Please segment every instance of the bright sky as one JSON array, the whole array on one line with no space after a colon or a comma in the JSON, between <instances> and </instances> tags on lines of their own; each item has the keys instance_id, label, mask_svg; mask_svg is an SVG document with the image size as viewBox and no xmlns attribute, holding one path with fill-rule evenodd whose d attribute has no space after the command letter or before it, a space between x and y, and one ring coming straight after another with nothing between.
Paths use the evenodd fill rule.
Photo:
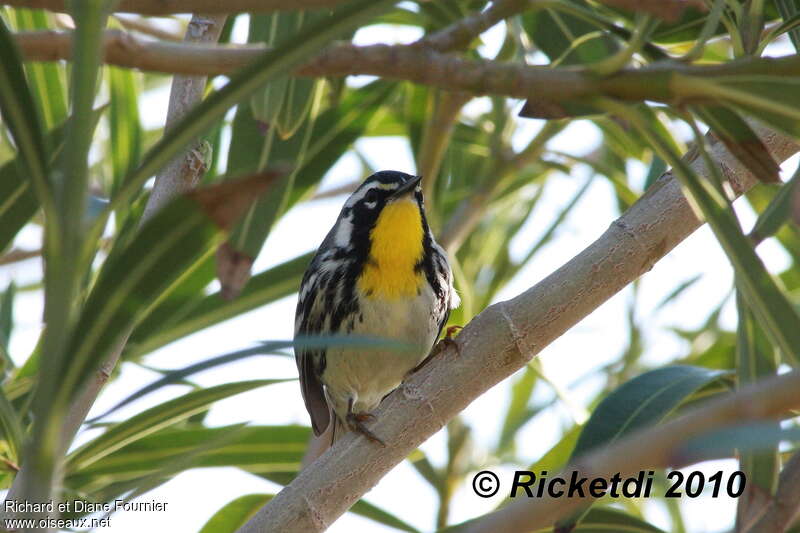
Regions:
<instances>
[{"instance_id":1,"label":"bright sky","mask_svg":"<svg viewBox=\"0 0 800 533\"><path fill-rule=\"evenodd\" d=\"M637 320L644 326L647 361L660 365L686 354L687 344L669 331L670 327L691 328L699 325L732 288L732 270L708 228L702 228L656 265L641 281ZM167 502L168 510L160 513L131 512L114 514L107 532L138 533L145 531L197 532L217 509L242 494L276 492L280 487L232 468L210 468L184 473L142 498ZM544 350L539 356L547 373L569 392L577 405L585 406L603 381L597 377L576 381L618 357L627 343L628 328L623 320L633 292L625 289ZM146 358L146 364L158 368L177 368L265 340L292 338L295 301L294 295L160 349ZM593 185L553 240L502 292L499 299L512 297L542 279L598 237L618 215L612 189L601 177ZM238 422L257 424L309 423L296 381L255 390L215 404L206 420L209 425L226 425ZM302 204L288 213L271 235L255 267L255 272L315 248L333 223L345 197ZM437 502L433 490L405 462L393 470L365 498L423 530L433 530ZM524 239L514 243L514 251L521 254L533 243L588 177L588 168L578 165L572 175L552 177L533 219L527 222ZM462 414L473 430L480 448L494 443L508 402L510 383L508 379L479 398ZM296 378L296 370L293 359L253 358L198 375L195 381L204 386L255 378ZM570 411L561 404L531 421L520 433L517 443L525 462L532 462L551 446L570 419ZM19 294L11 353L20 362L31 352L39 335L42 304L39 292ZM694 533L719 531L731 526L735 507L730 500L704 497L686 502L688 528ZM369 138L358 145L375 168L414 172L415 168L406 140L399 138ZM156 373L124 363L121 376L100 396L93 413L98 414L158 377ZM594 127L577 121L551 142L550 148L573 153L588 153L601 137ZM485 500L473 495L468 479L455 495L451 515L453 523L493 510L501 496ZM38 278L42 267L36 259L0 269L0 289L13 279L18 285ZM361 170L355 155L344 156L324 180L323 190L352 180ZM119 420L185 392L186 388L174 386L151 395L114 415ZM158 90L142 106L143 120L150 125L160 124L166 114L168 91ZM331 527L330 532L393 531L348 514ZM700 273L704 278L657 314L653 308L680 283ZM758 251L773 271L785 267L788 260L778 247L767 241ZM440 432L421 447L439 465L445 458L445 438ZM358 42L385 42L387 28L373 28L358 33ZM26 229L15 244L27 248L38 247L39 231ZM537 121L528 121L515 141L524 142L541 126ZM708 474L721 468L733 471L733 461L703 464ZM635 184L642 184L645 169L639 164L629 166ZM721 317L728 327L735 325L735 311L730 303ZM745 228L755 220L747 207L738 205ZM667 527L668 517L657 512L648 517L658 526ZM491 466L506 483L511 479L511 469ZM415 34L388 29L399 41L409 41ZM547 398L553 393L539 386L537 399ZM796 158L783 166L791 171L797 164ZM80 435L79 443L91 437L92 433ZM486 41L497 43L496 31ZM470 105L477 110L479 101Z\"/></svg>"}]
</instances>

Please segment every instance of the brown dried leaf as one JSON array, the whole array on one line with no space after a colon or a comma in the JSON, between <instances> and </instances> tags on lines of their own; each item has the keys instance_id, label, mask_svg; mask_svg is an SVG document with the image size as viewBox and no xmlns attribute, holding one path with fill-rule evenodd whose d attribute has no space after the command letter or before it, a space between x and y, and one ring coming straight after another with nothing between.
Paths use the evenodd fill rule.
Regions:
<instances>
[{"instance_id":1,"label":"brown dried leaf","mask_svg":"<svg viewBox=\"0 0 800 533\"><path fill-rule=\"evenodd\" d=\"M254 201L277 181L285 173L276 171L265 171L239 179L226 181L187 193L188 197L196 201L210 218L219 226L226 231L231 229L235 223L247 210Z\"/></svg>"},{"instance_id":2,"label":"brown dried leaf","mask_svg":"<svg viewBox=\"0 0 800 533\"><path fill-rule=\"evenodd\" d=\"M255 259L248 255L233 248L228 241L218 247L216 255L216 263L217 277L221 285L220 296L226 300L232 300L238 296L251 277L251 268Z\"/></svg>"}]
</instances>

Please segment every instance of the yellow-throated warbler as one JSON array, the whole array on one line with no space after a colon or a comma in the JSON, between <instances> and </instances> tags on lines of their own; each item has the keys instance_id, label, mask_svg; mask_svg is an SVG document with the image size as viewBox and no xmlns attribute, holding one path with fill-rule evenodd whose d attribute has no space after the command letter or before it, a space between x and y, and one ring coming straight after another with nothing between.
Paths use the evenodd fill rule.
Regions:
<instances>
[{"instance_id":1,"label":"yellow-throated warbler","mask_svg":"<svg viewBox=\"0 0 800 533\"><path fill-rule=\"evenodd\" d=\"M405 376L426 358L447 320L451 309L457 307L459 299L453 287L452 274L445 251L435 242L426 220L419 178L395 171L380 171L367 178L347 200L336 222L318 249L301 283L295 321L295 336L334 335L352 335L392 339L415 345L411 351L383 348L328 347L324 349L305 349L298 347L295 351L302 393L316 436L324 432L334 416L333 441L343 433L340 428L356 431L377 442L381 442L364 424L383 397L399 386Z\"/></svg>"}]
</instances>

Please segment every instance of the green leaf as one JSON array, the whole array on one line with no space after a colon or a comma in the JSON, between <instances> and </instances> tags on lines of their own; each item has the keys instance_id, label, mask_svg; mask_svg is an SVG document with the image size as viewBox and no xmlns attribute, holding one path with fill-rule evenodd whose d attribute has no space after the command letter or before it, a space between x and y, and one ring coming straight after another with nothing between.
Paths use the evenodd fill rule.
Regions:
<instances>
[{"instance_id":1,"label":"green leaf","mask_svg":"<svg viewBox=\"0 0 800 533\"><path fill-rule=\"evenodd\" d=\"M738 385L741 387L777 373L777 355L748 307L741 294L737 292L737 310L739 318L737 330L737 341L736 345ZM748 481L746 489L749 495L755 488L763 494L772 495L777 487L780 468L780 462L777 441L772 446L764 445L761 449L752 451L739 449L740 468L745 474ZM773 421L764 424L769 432L780 431L780 421ZM748 498L748 503L753 500Z\"/></svg>"},{"instance_id":2,"label":"green leaf","mask_svg":"<svg viewBox=\"0 0 800 533\"><path fill-rule=\"evenodd\" d=\"M63 66L57 63L39 62L30 62L24 65L36 103L45 126L49 129L63 122L67 117L68 112L65 95ZM9 11L18 30L47 30L52 28L48 20L50 16L46 11L38 9L16 8Z\"/></svg>"},{"instance_id":3,"label":"green leaf","mask_svg":"<svg viewBox=\"0 0 800 533\"><path fill-rule=\"evenodd\" d=\"M115 67L108 67L107 72L109 82L110 98L109 126L110 132L110 151L113 173L113 184L111 190L112 195L120 188L123 178L135 168L141 156L143 134L139 119L138 98L139 90L138 75L134 71Z\"/></svg>"},{"instance_id":4,"label":"green leaf","mask_svg":"<svg viewBox=\"0 0 800 533\"><path fill-rule=\"evenodd\" d=\"M13 327L13 312L14 300L16 292L16 286L12 280L8 285L5 291L0 296L0 350L7 352Z\"/></svg>"},{"instance_id":5,"label":"green leaf","mask_svg":"<svg viewBox=\"0 0 800 533\"><path fill-rule=\"evenodd\" d=\"M547 55L551 62L561 65L584 65L602 60L619 50L619 46L615 38L603 31L602 27L569 13L561 12L554 9L528 10L522 17L523 26L528 36L539 49ZM585 8L585 2L573 2ZM598 35L594 38L586 38L594 33Z\"/></svg>"},{"instance_id":6,"label":"green leaf","mask_svg":"<svg viewBox=\"0 0 800 533\"><path fill-rule=\"evenodd\" d=\"M259 509L274 497L270 494L252 494L243 496L231 501L214 514L204 526L199 533L234 533L256 513ZM350 512L363 516L383 525L396 529L413 533L418 533L417 529L389 513L361 499L351 507Z\"/></svg>"},{"instance_id":7,"label":"green leaf","mask_svg":"<svg viewBox=\"0 0 800 533\"><path fill-rule=\"evenodd\" d=\"M559 441L554 444L551 448L534 463L529 466L526 470L537 473L546 471L553 475L567 465L575 446L584 426L577 424L568 430L562 433ZM510 503L513 500L507 496L498 506L498 508L502 507Z\"/></svg>"},{"instance_id":8,"label":"green leaf","mask_svg":"<svg viewBox=\"0 0 800 533\"><path fill-rule=\"evenodd\" d=\"M780 168L762 141L744 120L740 118L738 114L725 107L716 105L692 106L693 111L708 125L716 136L742 164L750 170L756 178L763 182L770 183L780 183Z\"/></svg>"},{"instance_id":9,"label":"green leaf","mask_svg":"<svg viewBox=\"0 0 800 533\"><path fill-rule=\"evenodd\" d=\"M647 189L666 171L667 167L665 163L661 158L654 154L652 160L650 167L649 167L647 176L646 176L644 188Z\"/></svg>"},{"instance_id":10,"label":"green leaf","mask_svg":"<svg viewBox=\"0 0 800 533\"><path fill-rule=\"evenodd\" d=\"M606 533L611 531L621 533L664 533L662 530L646 522L640 518L631 515L617 509L606 507L597 507L596 509L592 509L577 528L573 530L573 533ZM540 530L539 533L543 533L548 530Z\"/></svg>"},{"instance_id":11,"label":"green leaf","mask_svg":"<svg viewBox=\"0 0 800 533\"><path fill-rule=\"evenodd\" d=\"M644 426L657 424L701 388L726 375L726 372L697 367L680 365L661 368L645 373L625 383L603 399L594 411L583 428L570 458L571 462L590 451L612 443L621 437ZM559 527L568 527L581 520L585 510L557 522Z\"/></svg>"},{"instance_id":12,"label":"green leaf","mask_svg":"<svg viewBox=\"0 0 800 533\"><path fill-rule=\"evenodd\" d=\"M152 434L161 429L186 419L195 414L206 410L216 401L270 384L285 382L287 380L251 380L224 384L188 393L184 395L149 409L110 427L104 433L75 450L68 457L67 470L73 472L85 469L94 463L125 446Z\"/></svg>"},{"instance_id":13,"label":"green leaf","mask_svg":"<svg viewBox=\"0 0 800 533\"><path fill-rule=\"evenodd\" d=\"M641 519L614 508L598 506L589 510L581 522L570 533L664 533L664 531L648 523ZM439 533L460 533L469 531L474 523L483 518L479 517L475 519L439 530ZM553 533L553 527L536 529L529 533Z\"/></svg>"},{"instance_id":14,"label":"green leaf","mask_svg":"<svg viewBox=\"0 0 800 533\"><path fill-rule=\"evenodd\" d=\"M283 76L272 80L265 86L263 93L255 95L250 99L254 117L271 128L276 128L281 138L286 139L292 136L302 124L309 112L318 80ZM296 33L314 22L335 14L335 9L330 13L310 11L276 12L270 15L257 15L251 16L249 42L263 41L269 47L291 39Z\"/></svg>"},{"instance_id":15,"label":"green leaf","mask_svg":"<svg viewBox=\"0 0 800 533\"><path fill-rule=\"evenodd\" d=\"M687 91L688 96L709 100L720 101L744 111L763 122L793 137L800 137L800 80L789 76L777 76L758 74L748 75L726 76L713 79L705 79L682 77L675 83Z\"/></svg>"},{"instance_id":16,"label":"green leaf","mask_svg":"<svg viewBox=\"0 0 800 533\"><path fill-rule=\"evenodd\" d=\"M726 372L691 366L680 365L665 367L644 373L625 383L603 399L594 411L585 426L571 456L571 461L592 450L613 442L622 436L647 425L656 424L699 389L726 375Z\"/></svg>"},{"instance_id":17,"label":"green leaf","mask_svg":"<svg viewBox=\"0 0 800 533\"><path fill-rule=\"evenodd\" d=\"M14 40L1 18L0 21L0 113L17 149L17 160L22 170L22 174L28 176L47 213L53 213L51 192L48 180L48 152L38 111L24 73L20 57Z\"/></svg>"},{"instance_id":18,"label":"green leaf","mask_svg":"<svg viewBox=\"0 0 800 533\"><path fill-rule=\"evenodd\" d=\"M772 422L753 423L741 424L716 430L690 439L677 449L674 454L676 464L691 464L713 459L735 457L737 453L751 454L755 452L768 452L777 448L780 441L788 441L795 442L800 441L800 427L781 428L780 424ZM776 484L765 488L771 492ZM751 483L749 476L746 482Z\"/></svg>"},{"instance_id":19,"label":"green leaf","mask_svg":"<svg viewBox=\"0 0 800 533\"><path fill-rule=\"evenodd\" d=\"M10 460L19 464L21 457L22 446L25 434L23 428L22 423L13 405L9 400L2 388L0 388L0 437L7 445Z\"/></svg>"},{"instance_id":20,"label":"green leaf","mask_svg":"<svg viewBox=\"0 0 800 533\"><path fill-rule=\"evenodd\" d=\"M507 409L497 448L499 453L510 448L518 430L528 419L528 414L530 411L528 404L538 378L537 373L527 365L521 374L518 378L512 385L510 393L511 395L508 409Z\"/></svg>"},{"instance_id":21,"label":"green leaf","mask_svg":"<svg viewBox=\"0 0 800 533\"><path fill-rule=\"evenodd\" d=\"M230 431L230 427L208 428L189 423L184 427L168 427L138 439L83 467L68 470L67 484L74 490L90 491L109 482L118 483L148 476L181 457L201 448L205 442L216 440ZM296 474L301 469L301 462L311 435L311 428L302 426L289 425L285 426L249 426L238 429L235 438L213 448L203 449L190 468L233 466L258 475L274 473Z\"/></svg>"},{"instance_id":22,"label":"green leaf","mask_svg":"<svg viewBox=\"0 0 800 533\"><path fill-rule=\"evenodd\" d=\"M800 7L795 0L775 0L775 4L784 22L775 34L776 37L781 34L787 31L789 32L789 37L796 51L800 52L800 29L797 25L800 13Z\"/></svg>"},{"instance_id":23,"label":"green leaf","mask_svg":"<svg viewBox=\"0 0 800 533\"><path fill-rule=\"evenodd\" d=\"M0 251L6 249L11 243L18 233L33 216L39 207L39 202L25 169L25 165L19 153L16 158L6 163L0 167ZM49 160L53 160L63 149L65 129L65 122L48 132L46 145L54 149L49 155ZM96 125L104 109L100 108L94 111L91 120L92 124Z\"/></svg>"},{"instance_id":24,"label":"green leaf","mask_svg":"<svg viewBox=\"0 0 800 533\"><path fill-rule=\"evenodd\" d=\"M776 233L786 221L790 220L792 209L792 199L798 189L798 183L800 183L800 167L798 167L791 179L780 187L772 200L759 216L753 228L748 236L753 242L757 244Z\"/></svg>"},{"instance_id":25,"label":"green leaf","mask_svg":"<svg viewBox=\"0 0 800 533\"><path fill-rule=\"evenodd\" d=\"M196 363L178 370L165 371L163 377L136 391L117 403L105 412L95 417L86 423L94 423L100 419L106 417L120 408L142 397L167 385L183 383L187 377L219 366L257 355L277 354L276 350L293 347L294 341L267 341L256 347L240 350Z\"/></svg>"},{"instance_id":26,"label":"green leaf","mask_svg":"<svg viewBox=\"0 0 800 533\"><path fill-rule=\"evenodd\" d=\"M417 533L420 531L399 518L372 504L362 499L357 502L350 508L350 512L372 520L380 524L402 531L413 533Z\"/></svg>"},{"instance_id":27,"label":"green leaf","mask_svg":"<svg viewBox=\"0 0 800 533\"><path fill-rule=\"evenodd\" d=\"M684 281L680 284L657 304L656 311L661 309L676 299L703 277L703 274L698 274Z\"/></svg>"},{"instance_id":28,"label":"green leaf","mask_svg":"<svg viewBox=\"0 0 800 533\"><path fill-rule=\"evenodd\" d=\"M709 13L707 10L701 10L693 7L689 7L683 11L679 20L672 23L662 23L656 30L652 36L653 40L660 43L671 44L694 41L700 37L703 32ZM725 34L726 30L723 24L719 23L711 33L715 35Z\"/></svg>"},{"instance_id":29,"label":"green leaf","mask_svg":"<svg viewBox=\"0 0 800 533\"><path fill-rule=\"evenodd\" d=\"M264 505L275 496L271 494L249 494L237 498L228 503L217 511L208 521L199 532L201 533L234 533L243 525Z\"/></svg>"},{"instance_id":30,"label":"green leaf","mask_svg":"<svg viewBox=\"0 0 800 533\"><path fill-rule=\"evenodd\" d=\"M129 502L150 491L162 485L180 473L194 467L203 454L211 450L216 450L235 439L246 426L246 422L225 427L225 431L206 440L180 456L164 464L157 470L139 478L114 484L114 489L122 498L113 498L115 500L119 499L123 502ZM108 501L112 499L107 497L101 497L99 501ZM116 504L114 510L108 515L112 514L117 509ZM101 494L106 491L100 490Z\"/></svg>"},{"instance_id":31,"label":"green leaf","mask_svg":"<svg viewBox=\"0 0 800 533\"><path fill-rule=\"evenodd\" d=\"M313 252L290 260L267 270L253 277L238 297L233 300L224 300L218 292L207 295L200 293L178 302L165 300L162 304L154 308L147 318L137 325L126 347L126 357L131 358L140 356L185 336L294 293L298 290L303 275L313 255Z\"/></svg>"}]
</instances>

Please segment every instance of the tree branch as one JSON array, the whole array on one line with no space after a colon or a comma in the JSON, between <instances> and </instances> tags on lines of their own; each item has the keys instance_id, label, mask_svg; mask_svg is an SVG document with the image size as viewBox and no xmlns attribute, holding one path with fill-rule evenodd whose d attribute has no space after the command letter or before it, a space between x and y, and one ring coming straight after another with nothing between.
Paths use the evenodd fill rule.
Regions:
<instances>
[{"instance_id":1,"label":"tree branch","mask_svg":"<svg viewBox=\"0 0 800 533\"><path fill-rule=\"evenodd\" d=\"M665 20L668 22L674 22L678 20L682 14L684 10L690 6L702 11L707 11L707 7L702 0L599 0L600 2L609 6L636 12L648 13Z\"/></svg>"},{"instance_id":2,"label":"tree branch","mask_svg":"<svg viewBox=\"0 0 800 533\"><path fill-rule=\"evenodd\" d=\"M603 477L607 479L617 473L623 478L645 469L684 466L685 460L678 451L686 440L742 421L775 419L800 405L800 371L794 371L783 375L765 379L717 399L678 418L660 425L639 430L615 443L584 456L555 476L568 478L576 471L580 477ZM550 526L559 519L585 506L592 498L571 497L553 498L546 494L539 498L522 498L502 509L480 518L465 529L465 533L489 533L499 531L531 531ZM759 532L780 532L784 529L756 529ZM796 508L798 502L794 499L792 509Z\"/></svg>"},{"instance_id":3,"label":"tree branch","mask_svg":"<svg viewBox=\"0 0 800 533\"><path fill-rule=\"evenodd\" d=\"M492 305L476 316L458 336L459 355L452 348L442 352L385 399L375 413L377 419L370 429L386 441L386 448L379 447L353 433L346 435L333 448L307 467L268 504L240 529L241 533L272 531L289 532L321 532L342 514L390 470L481 394L519 369L550 343L632 281L651 269L657 261L700 226L676 179L668 171L596 241L543 281L513 299ZM785 408L784 398L796 394L798 374L770 381L767 394L760 388L749 390L736 398L752 398L753 404L734 403L741 411L714 404L731 419L764 415ZM728 169L732 186L740 195L757 181L719 142L710 148L713 159ZM798 150L798 146L784 137L760 129L758 133L777 161L783 161ZM702 176L710 175L700 158L690 163ZM525 527L494 530L529 530L532 522L526 522ZM555 500L554 505L562 505L570 499ZM514 506L514 513L530 515Z\"/></svg>"},{"instance_id":4,"label":"tree branch","mask_svg":"<svg viewBox=\"0 0 800 533\"><path fill-rule=\"evenodd\" d=\"M223 2L216 0L122 0L114 11L152 15L164 15L178 13L202 12L209 13L269 12L279 10L301 10L336 6L346 0L231 0ZM687 7L691 6L701 10L707 9L701 0L598 0L603 4L631 11L648 13L671 22L676 21ZM67 12L66 0L2 0L0 4L15 7L42 8L54 11ZM497 0L489 10L496 4L510 4L517 0Z\"/></svg>"},{"instance_id":5,"label":"tree branch","mask_svg":"<svg viewBox=\"0 0 800 533\"><path fill-rule=\"evenodd\" d=\"M767 532L782 532L787 530L800 511L800 452L795 452L783 468L775 495L772 499L759 520L752 527L746 530L750 533Z\"/></svg>"},{"instance_id":6,"label":"tree branch","mask_svg":"<svg viewBox=\"0 0 800 533\"><path fill-rule=\"evenodd\" d=\"M464 18L445 28L423 37L411 45L416 47L428 48L439 51L455 50L465 48L478 36L499 22L523 11L534 0L495 0L488 8L483 11Z\"/></svg>"},{"instance_id":7,"label":"tree branch","mask_svg":"<svg viewBox=\"0 0 800 533\"><path fill-rule=\"evenodd\" d=\"M301 10L321 8L331 8L347 0L187 0L121 0L115 8L115 12L137 13L144 15L163 15L200 12L210 14L227 14L243 12L269 12L281 10ZM1 0L0 4L15 7L40 8L58 12L68 12L67 0Z\"/></svg>"},{"instance_id":8,"label":"tree branch","mask_svg":"<svg viewBox=\"0 0 800 533\"><path fill-rule=\"evenodd\" d=\"M150 197L144 211L143 220L146 220L177 196L195 187L200 178L205 172L205 164L202 157L198 155L196 146L190 146L184 153L174 159L160 171L156 178ZM173 78L164 135L169 135L169 130L183 119L190 110L202 99L208 76L188 76L178 75ZM200 44L216 43L222 31L227 15L194 15L187 27L185 41Z\"/></svg>"},{"instance_id":9,"label":"tree branch","mask_svg":"<svg viewBox=\"0 0 800 533\"><path fill-rule=\"evenodd\" d=\"M800 56L794 55L778 58L750 57L717 65L690 65L675 63L659 63L641 68L628 68L608 77L599 77L589 70L580 68L560 68L485 60L467 59L414 44L356 46L344 43L333 45L295 71L295 75L308 77L372 75L389 79L410 81L447 90L481 94L487 93L524 99L535 98L540 117L555 118L566 114L558 102L579 101L594 96L606 96L629 101L680 102L704 97L686 83L676 83L676 78L710 78L741 75L800 76ZM228 75L255 59L265 48L255 45L238 45L216 46L145 40L124 31L109 30L104 33L104 61L114 65L151 71L195 75ZM34 61L53 61L70 58L71 32L53 31L18 32L15 37L25 58Z\"/></svg>"}]
</instances>

